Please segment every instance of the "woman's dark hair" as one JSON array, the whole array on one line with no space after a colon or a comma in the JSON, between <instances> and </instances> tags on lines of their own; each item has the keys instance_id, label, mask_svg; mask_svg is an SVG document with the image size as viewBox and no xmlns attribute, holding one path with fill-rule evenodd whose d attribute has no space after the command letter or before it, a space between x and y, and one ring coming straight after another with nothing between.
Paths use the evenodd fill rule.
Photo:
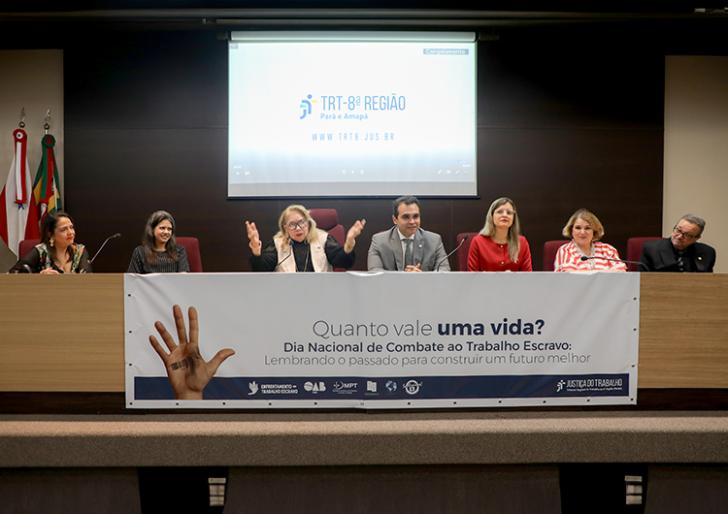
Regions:
<instances>
[{"instance_id":1,"label":"woman's dark hair","mask_svg":"<svg viewBox=\"0 0 728 514\"><path fill-rule=\"evenodd\" d=\"M152 213L148 218L142 238L142 244L144 248L145 258L148 263L152 263L156 262L157 254L154 250L155 246L155 240L154 231L157 225L166 219L172 224L172 234L166 245L166 252L174 261L178 261L178 249L175 236L176 228L176 224L173 217L169 212L163 210L159 210Z\"/></svg>"},{"instance_id":2,"label":"woman's dark hair","mask_svg":"<svg viewBox=\"0 0 728 514\"><path fill-rule=\"evenodd\" d=\"M41 236L41 242L50 247L50 242L56 227L60 218L68 218L73 225L74 222L70 215L63 211L57 211L53 212L47 213L42 223Z\"/></svg>"},{"instance_id":3,"label":"woman's dark hair","mask_svg":"<svg viewBox=\"0 0 728 514\"><path fill-rule=\"evenodd\" d=\"M42 222L41 237L41 242L46 245L48 252L51 253L51 247L52 249L51 241L56 228L60 219L65 218L69 219L71 223L75 225L73 220L69 214L63 211L54 211L56 212L47 213ZM71 261L74 259L77 248L75 243L68 247L66 251Z\"/></svg>"}]
</instances>

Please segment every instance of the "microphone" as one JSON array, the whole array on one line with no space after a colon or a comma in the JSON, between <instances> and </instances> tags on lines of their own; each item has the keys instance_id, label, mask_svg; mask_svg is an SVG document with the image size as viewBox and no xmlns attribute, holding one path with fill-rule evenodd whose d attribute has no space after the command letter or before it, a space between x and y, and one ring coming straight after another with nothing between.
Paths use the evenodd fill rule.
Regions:
<instances>
[{"instance_id":1,"label":"microphone","mask_svg":"<svg viewBox=\"0 0 728 514\"><path fill-rule=\"evenodd\" d=\"M440 267L448 258L459 250L463 245L468 238L470 236L466 235L465 235L461 241L456 247L456 248L447 254L444 258L439 261L436 267L435 271L438 272Z\"/></svg>"},{"instance_id":2,"label":"microphone","mask_svg":"<svg viewBox=\"0 0 728 514\"><path fill-rule=\"evenodd\" d=\"M112 239L115 239L121 237L121 233L116 233L106 238L99 249L90 260L89 263L92 265L96 258L101 252L104 248L107 243Z\"/></svg>"},{"instance_id":3,"label":"microphone","mask_svg":"<svg viewBox=\"0 0 728 514\"><path fill-rule=\"evenodd\" d=\"M643 263L639 261L635 261L609 258L597 256L586 256L584 255L580 257L580 261L584 261L596 259L614 262L619 262L627 264L642 266L647 270L647 266Z\"/></svg>"},{"instance_id":4,"label":"microphone","mask_svg":"<svg viewBox=\"0 0 728 514\"><path fill-rule=\"evenodd\" d=\"M289 258L290 258L293 253L293 248L289 241L289 252L284 258L277 262L275 267L274 269L278 268L278 266L284 262Z\"/></svg>"}]
</instances>

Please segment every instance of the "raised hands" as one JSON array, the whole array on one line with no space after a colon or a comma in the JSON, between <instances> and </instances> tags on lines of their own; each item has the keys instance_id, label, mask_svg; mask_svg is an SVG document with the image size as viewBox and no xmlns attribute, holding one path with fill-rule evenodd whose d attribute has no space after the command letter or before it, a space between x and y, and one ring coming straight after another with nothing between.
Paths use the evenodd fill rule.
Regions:
<instances>
[{"instance_id":1,"label":"raised hands","mask_svg":"<svg viewBox=\"0 0 728 514\"><path fill-rule=\"evenodd\" d=\"M173 312L179 343L175 343L174 339L161 321L155 321L155 327L170 353L167 353L154 335L150 335L149 339L152 346L164 363L170 383L177 399L203 399L203 391L222 363L236 352L229 348L218 351L212 359L206 362L200 354L199 345L199 326L197 310L193 307L189 307L189 339L188 337L183 314L181 308L177 305L173 305Z\"/></svg>"},{"instance_id":2,"label":"raised hands","mask_svg":"<svg viewBox=\"0 0 728 514\"><path fill-rule=\"evenodd\" d=\"M247 235L249 242L249 246L253 255L257 256L261 256L261 251L262 245L257 228L254 222L245 221Z\"/></svg>"},{"instance_id":3,"label":"raised hands","mask_svg":"<svg viewBox=\"0 0 728 514\"><path fill-rule=\"evenodd\" d=\"M356 243L356 238L360 235L364 228L366 224L366 219L361 219L363 220L358 220L352 225L347 233L344 248L345 253L351 253Z\"/></svg>"}]
</instances>

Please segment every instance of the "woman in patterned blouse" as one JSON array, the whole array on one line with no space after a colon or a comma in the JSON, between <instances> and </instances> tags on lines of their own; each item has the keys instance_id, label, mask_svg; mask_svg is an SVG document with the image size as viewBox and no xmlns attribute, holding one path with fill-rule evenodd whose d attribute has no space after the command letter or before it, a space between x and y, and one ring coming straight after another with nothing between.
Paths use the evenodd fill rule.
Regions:
<instances>
[{"instance_id":1,"label":"woman in patterned blouse","mask_svg":"<svg viewBox=\"0 0 728 514\"><path fill-rule=\"evenodd\" d=\"M41 242L32 249L28 254L24 256L11 268L10 272L21 273L59 274L66 273L86 273L92 271L88 253L83 244L75 243L75 230L73 221L67 213L60 211L55 211L47 214L43 221L42 226Z\"/></svg>"},{"instance_id":2,"label":"woman in patterned blouse","mask_svg":"<svg viewBox=\"0 0 728 514\"><path fill-rule=\"evenodd\" d=\"M609 271L622 272L626 271L626 264L622 262L616 249L610 245L599 241L605 235L603 226L597 217L590 211L582 208L576 211L569 219L562 232L565 237L571 238L570 242L563 245L558 249L554 263L554 271L559 272L586 271Z\"/></svg>"}]
</instances>

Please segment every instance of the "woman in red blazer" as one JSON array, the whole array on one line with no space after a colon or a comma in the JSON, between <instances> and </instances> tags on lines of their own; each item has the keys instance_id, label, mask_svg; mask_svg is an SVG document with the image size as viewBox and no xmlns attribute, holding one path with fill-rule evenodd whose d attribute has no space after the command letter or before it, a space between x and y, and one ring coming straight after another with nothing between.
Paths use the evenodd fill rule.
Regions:
<instances>
[{"instance_id":1,"label":"woman in red blazer","mask_svg":"<svg viewBox=\"0 0 728 514\"><path fill-rule=\"evenodd\" d=\"M529 244L525 237L520 234L520 225L515 204L510 198L503 197L494 201L488 210L484 226L480 233L472 241L468 256L468 271L532 271L532 262Z\"/></svg>"}]
</instances>

